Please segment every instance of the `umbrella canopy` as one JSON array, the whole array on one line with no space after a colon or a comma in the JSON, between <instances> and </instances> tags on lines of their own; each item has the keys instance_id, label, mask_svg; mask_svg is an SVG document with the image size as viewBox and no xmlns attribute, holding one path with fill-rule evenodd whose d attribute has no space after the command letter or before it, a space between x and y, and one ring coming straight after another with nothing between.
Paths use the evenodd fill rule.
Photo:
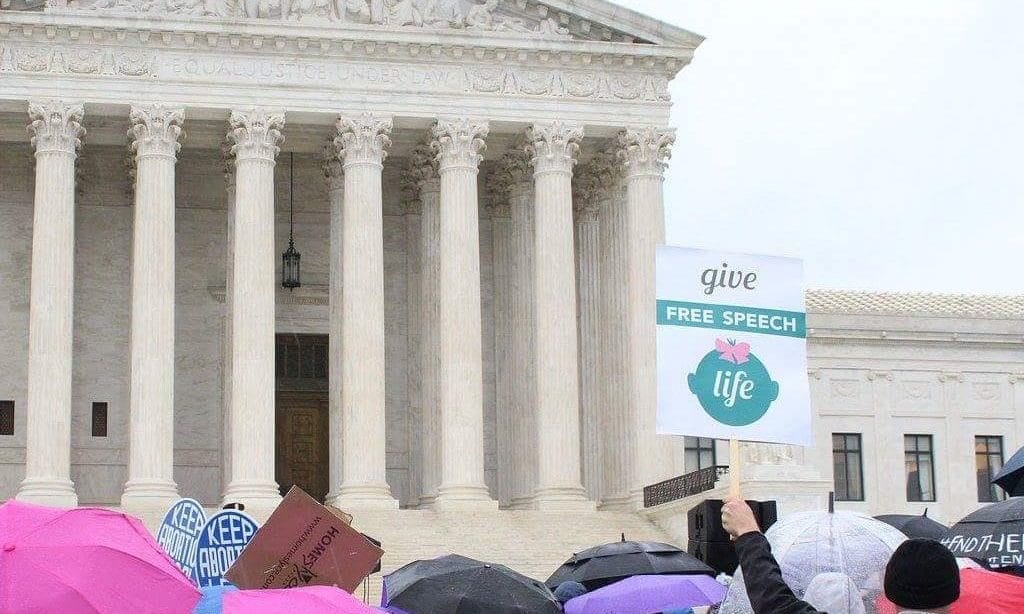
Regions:
<instances>
[{"instance_id":1,"label":"umbrella canopy","mask_svg":"<svg viewBox=\"0 0 1024 614\"><path fill-rule=\"evenodd\" d=\"M884 571L892 552L906 539L905 535L890 525L858 513L848 512L805 512L791 514L771 527L766 534L786 582L798 597L803 598L810 584L819 574L830 573L844 574L851 579L863 597L865 605L873 604L883 589ZM720 614L736 614L753 612L746 593L742 570L738 570L728 589L727 595L720 610Z\"/></svg>"},{"instance_id":2,"label":"umbrella canopy","mask_svg":"<svg viewBox=\"0 0 1024 614\"><path fill-rule=\"evenodd\" d=\"M926 538L939 541L947 537L950 528L927 517L927 508L921 516L915 515L892 514L875 516L875 518L899 530L909 538Z\"/></svg>"},{"instance_id":3,"label":"umbrella canopy","mask_svg":"<svg viewBox=\"0 0 1024 614\"><path fill-rule=\"evenodd\" d=\"M960 571L961 579L961 596L952 606L950 614L1018 614L1024 611L1024 579L1011 575L976 569L964 569ZM878 601L878 614L896 614L901 610L882 595Z\"/></svg>"},{"instance_id":4,"label":"umbrella canopy","mask_svg":"<svg viewBox=\"0 0 1024 614\"><path fill-rule=\"evenodd\" d=\"M594 547L575 554L551 575L546 583L552 590L564 581L579 581L591 591L635 575L692 574L717 575L712 568L678 547L666 543L624 540Z\"/></svg>"},{"instance_id":5,"label":"umbrella canopy","mask_svg":"<svg viewBox=\"0 0 1024 614\"><path fill-rule=\"evenodd\" d=\"M662 575L657 576L634 576L596 590L571 600L565 604L565 614L606 614L610 612L617 614L652 614L674 609L718 604L725 598L726 588L708 575Z\"/></svg>"},{"instance_id":6,"label":"umbrella canopy","mask_svg":"<svg viewBox=\"0 0 1024 614\"><path fill-rule=\"evenodd\" d=\"M231 591L223 595L223 614L278 614L291 612L305 614L373 614L375 611L342 589L329 586L306 586L286 589L248 590Z\"/></svg>"},{"instance_id":7,"label":"umbrella canopy","mask_svg":"<svg viewBox=\"0 0 1024 614\"><path fill-rule=\"evenodd\" d=\"M1024 498L1018 497L988 505L970 514L951 527L949 534L942 542L958 557L966 557L986 561L991 569L1024 565Z\"/></svg>"},{"instance_id":8,"label":"umbrella canopy","mask_svg":"<svg viewBox=\"0 0 1024 614\"><path fill-rule=\"evenodd\" d=\"M1001 487L1010 497L1024 496L1024 447L1022 447L1003 465L1001 469L992 480L993 483Z\"/></svg>"},{"instance_id":9,"label":"umbrella canopy","mask_svg":"<svg viewBox=\"0 0 1024 614\"><path fill-rule=\"evenodd\" d=\"M107 612L144 612L148 614L189 614L199 599L199 592L165 553L138 519L119 512L95 508L60 509L10 501L0 506L0 611L67 614Z\"/></svg>"},{"instance_id":10,"label":"umbrella canopy","mask_svg":"<svg viewBox=\"0 0 1024 614\"><path fill-rule=\"evenodd\" d=\"M560 614L561 608L548 588L541 583L501 565L487 563L457 555L450 555L435 559L410 563L385 577L382 604L387 611L400 614Z\"/></svg>"}]
</instances>

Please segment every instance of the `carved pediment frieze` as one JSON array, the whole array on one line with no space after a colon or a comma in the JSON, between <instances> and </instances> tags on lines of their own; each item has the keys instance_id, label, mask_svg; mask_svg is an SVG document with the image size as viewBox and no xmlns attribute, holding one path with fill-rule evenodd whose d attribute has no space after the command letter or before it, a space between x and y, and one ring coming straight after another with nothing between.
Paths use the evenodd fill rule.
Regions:
<instances>
[{"instance_id":1,"label":"carved pediment frieze","mask_svg":"<svg viewBox=\"0 0 1024 614\"><path fill-rule=\"evenodd\" d=\"M396 29L420 28L444 30L456 29L471 32L492 32L513 33L528 37L559 39L613 40L634 42L634 38L565 13L550 10L547 5L531 0L48 0L46 10L95 12L115 14L142 14L188 17L248 20L269 20L337 24L361 24Z\"/></svg>"}]
</instances>

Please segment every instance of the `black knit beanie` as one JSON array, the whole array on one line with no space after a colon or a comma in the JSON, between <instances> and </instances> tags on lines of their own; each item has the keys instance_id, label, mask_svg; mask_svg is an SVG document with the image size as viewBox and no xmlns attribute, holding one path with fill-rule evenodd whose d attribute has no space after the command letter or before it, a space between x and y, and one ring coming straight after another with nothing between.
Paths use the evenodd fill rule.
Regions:
<instances>
[{"instance_id":1,"label":"black knit beanie","mask_svg":"<svg viewBox=\"0 0 1024 614\"><path fill-rule=\"evenodd\" d=\"M904 608L929 609L945 607L956 601L960 595L960 578L959 569L954 556L947 548L938 542L930 539L910 539L901 544L892 555L886 567L884 585L886 597L895 604Z\"/></svg>"}]
</instances>

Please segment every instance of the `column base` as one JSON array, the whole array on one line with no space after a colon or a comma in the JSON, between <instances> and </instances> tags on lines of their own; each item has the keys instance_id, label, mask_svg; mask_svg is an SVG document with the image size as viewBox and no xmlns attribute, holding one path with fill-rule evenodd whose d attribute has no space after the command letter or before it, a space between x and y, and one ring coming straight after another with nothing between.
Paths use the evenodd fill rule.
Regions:
<instances>
[{"instance_id":1,"label":"column base","mask_svg":"<svg viewBox=\"0 0 1024 614\"><path fill-rule=\"evenodd\" d=\"M512 498L508 506L508 509L513 510L522 510L535 509L534 500L533 496L527 496L523 497L516 497Z\"/></svg>"},{"instance_id":2,"label":"column base","mask_svg":"<svg viewBox=\"0 0 1024 614\"><path fill-rule=\"evenodd\" d=\"M438 494L430 509L439 510L498 510L498 502L491 498L486 487L478 486L441 486L438 490Z\"/></svg>"},{"instance_id":3,"label":"column base","mask_svg":"<svg viewBox=\"0 0 1024 614\"><path fill-rule=\"evenodd\" d=\"M347 512L360 509L369 510L390 510L399 508L399 502L391 496L389 487L385 485L377 486L342 486L337 494L328 496L327 504Z\"/></svg>"},{"instance_id":4,"label":"column base","mask_svg":"<svg viewBox=\"0 0 1024 614\"><path fill-rule=\"evenodd\" d=\"M635 504L630 496L619 496L603 498L596 504L599 511L618 512L633 512L637 510Z\"/></svg>"},{"instance_id":5,"label":"column base","mask_svg":"<svg viewBox=\"0 0 1024 614\"><path fill-rule=\"evenodd\" d=\"M533 508L544 511L572 511L583 512L596 510L596 503L587 499L586 494L582 487L577 488L548 488L538 490L535 494Z\"/></svg>"},{"instance_id":6,"label":"column base","mask_svg":"<svg viewBox=\"0 0 1024 614\"><path fill-rule=\"evenodd\" d=\"M165 511L176 501L180 498L178 493L176 484L172 481L158 480L129 480L126 484L121 500L121 508L127 511L139 511L144 512Z\"/></svg>"},{"instance_id":7,"label":"column base","mask_svg":"<svg viewBox=\"0 0 1024 614\"><path fill-rule=\"evenodd\" d=\"M225 490L223 496L223 504L240 503L245 506L244 512L252 516L259 521L263 522L276 508L282 500L277 484L273 482L236 480L231 482Z\"/></svg>"},{"instance_id":8,"label":"column base","mask_svg":"<svg viewBox=\"0 0 1024 614\"><path fill-rule=\"evenodd\" d=\"M54 507L75 507L79 504L73 483L70 479L50 478L26 478L22 482L15 498L21 501Z\"/></svg>"}]
</instances>

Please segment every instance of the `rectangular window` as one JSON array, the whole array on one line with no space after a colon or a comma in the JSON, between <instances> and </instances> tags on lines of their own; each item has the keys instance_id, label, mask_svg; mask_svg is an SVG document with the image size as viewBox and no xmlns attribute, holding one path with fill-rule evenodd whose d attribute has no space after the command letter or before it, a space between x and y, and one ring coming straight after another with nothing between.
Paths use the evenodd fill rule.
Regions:
<instances>
[{"instance_id":1,"label":"rectangular window","mask_svg":"<svg viewBox=\"0 0 1024 614\"><path fill-rule=\"evenodd\" d=\"M14 435L14 416L15 404L13 400L2 400L0 403L0 435L10 436Z\"/></svg>"},{"instance_id":2,"label":"rectangular window","mask_svg":"<svg viewBox=\"0 0 1024 614\"><path fill-rule=\"evenodd\" d=\"M909 502L936 502L933 447L931 435L925 435L913 434L904 436L905 448L906 495Z\"/></svg>"},{"instance_id":3,"label":"rectangular window","mask_svg":"<svg viewBox=\"0 0 1024 614\"><path fill-rule=\"evenodd\" d=\"M92 437L107 437L108 429L108 402L92 402Z\"/></svg>"},{"instance_id":4,"label":"rectangular window","mask_svg":"<svg viewBox=\"0 0 1024 614\"><path fill-rule=\"evenodd\" d=\"M839 501L864 501L864 491L861 434L855 433L833 433L832 438L835 499Z\"/></svg>"},{"instance_id":5,"label":"rectangular window","mask_svg":"<svg viewBox=\"0 0 1024 614\"><path fill-rule=\"evenodd\" d=\"M976 469L978 502L997 502L1006 499L1003 490L999 487L991 483L992 478L999 472L1003 465L1003 442L1001 436L975 436Z\"/></svg>"},{"instance_id":6,"label":"rectangular window","mask_svg":"<svg viewBox=\"0 0 1024 614\"><path fill-rule=\"evenodd\" d=\"M684 443L685 449L685 456L684 460L686 471L691 472L711 467L716 465L715 439L709 438L685 437Z\"/></svg>"}]
</instances>

